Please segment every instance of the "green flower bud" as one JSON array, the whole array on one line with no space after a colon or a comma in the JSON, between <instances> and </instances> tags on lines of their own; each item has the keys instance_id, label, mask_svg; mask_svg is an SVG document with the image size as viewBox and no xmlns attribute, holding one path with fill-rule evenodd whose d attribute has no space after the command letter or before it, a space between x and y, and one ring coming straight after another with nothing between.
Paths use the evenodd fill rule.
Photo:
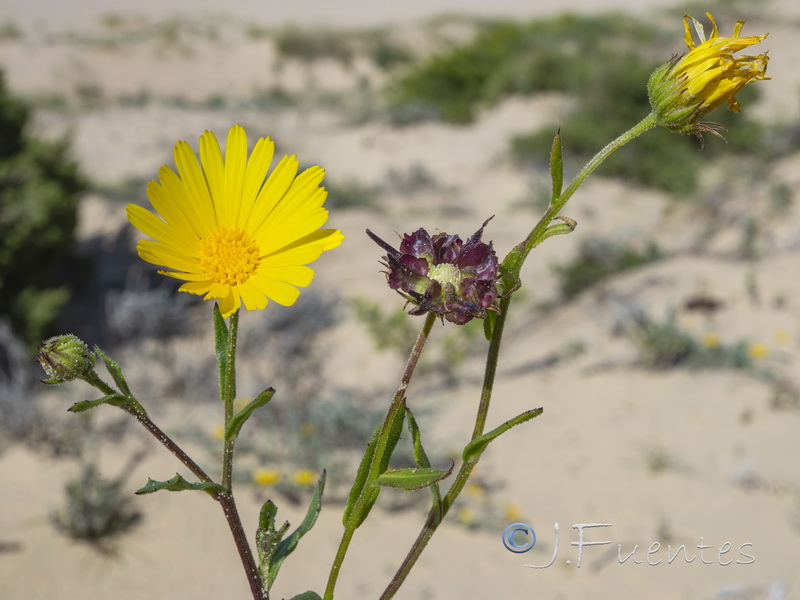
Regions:
<instances>
[{"instance_id":1,"label":"green flower bud","mask_svg":"<svg viewBox=\"0 0 800 600\"><path fill-rule=\"evenodd\" d=\"M77 379L83 379L94 370L95 356L84 342L74 335L68 334L54 337L44 341L40 347L37 356L37 360L50 378L44 383L61 383Z\"/></svg>"}]
</instances>

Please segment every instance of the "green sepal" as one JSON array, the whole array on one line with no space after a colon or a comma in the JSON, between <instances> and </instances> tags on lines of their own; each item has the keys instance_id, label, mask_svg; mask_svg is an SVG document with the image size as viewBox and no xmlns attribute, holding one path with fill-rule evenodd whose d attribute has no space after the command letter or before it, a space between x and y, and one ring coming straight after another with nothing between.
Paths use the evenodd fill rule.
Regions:
<instances>
[{"instance_id":1,"label":"green sepal","mask_svg":"<svg viewBox=\"0 0 800 600\"><path fill-rule=\"evenodd\" d=\"M249 403L240 411L231 417L225 432L225 440L228 441L237 437L242 427L247 420L256 409L266 405L272 398L276 392L272 387L262 392L253 400Z\"/></svg>"},{"instance_id":2,"label":"green sepal","mask_svg":"<svg viewBox=\"0 0 800 600\"><path fill-rule=\"evenodd\" d=\"M417 466L423 468L430 468L431 466L427 455L422 445L420 430L411 411L406 406L406 415L409 431L411 435L414 457ZM437 481L433 481L429 486L432 496L432 506L434 515L437 523L440 522L443 514L442 499L441 492Z\"/></svg>"},{"instance_id":3,"label":"green sepal","mask_svg":"<svg viewBox=\"0 0 800 600\"><path fill-rule=\"evenodd\" d=\"M550 166L552 182L552 198L551 203L556 201L561 195L563 184L563 161L560 128L554 138L551 150L550 161Z\"/></svg>"},{"instance_id":4,"label":"green sepal","mask_svg":"<svg viewBox=\"0 0 800 600\"><path fill-rule=\"evenodd\" d=\"M307 591L291 598L290 600L322 600L322 598L316 593L312 591Z\"/></svg>"},{"instance_id":5,"label":"green sepal","mask_svg":"<svg viewBox=\"0 0 800 600\"><path fill-rule=\"evenodd\" d=\"M97 400L91 401L86 400L75 403L67 410L70 412L77 413L84 412L101 405L108 404L119 407L127 403L127 399L120 394L115 393L107 395Z\"/></svg>"},{"instance_id":6,"label":"green sepal","mask_svg":"<svg viewBox=\"0 0 800 600\"><path fill-rule=\"evenodd\" d=\"M222 390L227 389L226 381L227 377L227 370L229 331L219 309L219 304L214 304L213 316L215 343L215 353L217 360L219 369L220 389Z\"/></svg>"},{"instance_id":7,"label":"green sepal","mask_svg":"<svg viewBox=\"0 0 800 600\"><path fill-rule=\"evenodd\" d=\"M446 471L430 468L407 468L388 470L369 483L373 486L389 487L406 491L412 491L422 489L433 485L449 476L452 472L454 464Z\"/></svg>"},{"instance_id":8,"label":"green sepal","mask_svg":"<svg viewBox=\"0 0 800 600\"><path fill-rule=\"evenodd\" d=\"M486 448L493 440L513 427L539 416L543 412L543 408L537 408L525 412L507 421L489 432L484 434L473 440L465 446L462 457L465 463L475 462L480 456Z\"/></svg>"},{"instance_id":9,"label":"green sepal","mask_svg":"<svg viewBox=\"0 0 800 600\"><path fill-rule=\"evenodd\" d=\"M119 391L127 397L132 399L132 395L119 365L105 354L98 346L94 346L94 351L102 360L105 364L106 368L116 384Z\"/></svg>"},{"instance_id":10,"label":"green sepal","mask_svg":"<svg viewBox=\"0 0 800 600\"><path fill-rule=\"evenodd\" d=\"M190 482L184 479L179 473L174 477L166 481L158 481L148 478L147 484L141 488L135 491L135 495L140 495L152 493L162 490L172 491L173 492L189 490L196 490L203 491L213 496L219 493L224 493L227 491L223 486L213 482Z\"/></svg>"},{"instance_id":11,"label":"green sepal","mask_svg":"<svg viewBox=\"0 0 800 600\"><path fill-rule=\"evenodd\" d=\"M277 509L272 501L267 501L263 507L256 536L258 548L261 575L266 589L270 589L276 578L283 561L295 550L299 541L315 524L322 507L322 497L326 480L326 473L324 469L315 488L308 510L301 524L286 539L282 539L289 526L288 521L283 524L280 529L276 531L274 526Z\"/></svg>"}]
</instances>

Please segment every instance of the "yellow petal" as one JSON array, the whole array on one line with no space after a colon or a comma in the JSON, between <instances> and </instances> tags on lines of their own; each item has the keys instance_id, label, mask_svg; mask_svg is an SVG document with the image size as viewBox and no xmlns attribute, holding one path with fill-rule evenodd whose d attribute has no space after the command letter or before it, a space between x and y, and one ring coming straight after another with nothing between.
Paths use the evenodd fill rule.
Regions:
<instances>
[{"instance_id":1,"label":"yellow petal","mask_svg":"<svg viewBox=\"0 0 800 600\"><path fill-rule=\"evenodd\" d=\"M235 226L237 216L241 203L247 163L247 138L244 130L240 125L235 125L230 129L226 143L224 188L225 200L225 209L220 212L223 216L219 225L231 228Z\"/></svg>"},{"instance_id":2,"label":"yellow petal","mask_svg":"<svg viewBox=\"0 0 800 600\"><path fill-rule=\"evenodd\" d=\"M197 214L204 226L205 232L216 229L218 225L208 186L201 168L196 156L189 145L184 140L176 144L174 151L175 162L188 199L192 208Z\"/></svg>"},{"instance_id":3,"label":"yellow petal","mask_svg":"<svg viewBox=\"0 0 800 600\"><path fill-rule=\"evenodd\" d=\"M226 226L225 213L231 210L227 207L230 203L225 195L225 169L221 150L216 137L212 132L206 131L200 136L199 147L202 167L213 205L214 212L217 217L217 222Z\"/></svg>"},{"instance_id":4,"label":"yellow petal","mask_svg":"<svg viewBox=\"0 0 800 600\"><path fill-rule=\"evenodd\" d=\"M252 235L262 224L267 218L293 182L299 164L296 157L292 155L283 157L268 178L258 195L250 216L240 215L240 226L244 226L245 231Z\"/></svg>"}]
</instances>

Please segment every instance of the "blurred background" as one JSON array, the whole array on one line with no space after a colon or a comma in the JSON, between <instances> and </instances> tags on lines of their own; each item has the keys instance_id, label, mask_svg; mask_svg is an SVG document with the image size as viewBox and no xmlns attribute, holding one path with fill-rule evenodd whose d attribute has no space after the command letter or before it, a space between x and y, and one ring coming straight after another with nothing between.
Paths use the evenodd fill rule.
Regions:
<instances>
[{"instance_id":1,"label":"blurred background","mask_svg":"<svg viewBox=\"0 0 800 600\"><path fill-rule=\"evenodd\" d=\"M325 167L330 221L349 238L315 264L316 278L294 307L242 315L239 391L243 403L272 385L279 393L240 437L237 487L248 531L254 530L260 504L273 497L291 522L301 519L320 470L328 469L327 503L318 524L283 569L275 597L322 589L341 531L340 516L357 460L389 400L421 320L404 315L402 299L388 289L378 263L382 252L362 233L367 227L386 240L421 227L468 236L494 214L485 234L501 257L524 238L550 200L548 153L560 127L568 178L600 148L649 112L645 87L650 71L684 49L682 15L712 12L723 36L745 18L744 36L768 32L771 80L752 84L740 95L741 115L720 108L708 118L727 127L724 140L650 132L606 161L563 211L579 223L574 234L549 240L530 256L509 328L490 427L532 407L544 406L543 416L507 434L488 451L466 492L398 597L436 599L468 597L788 599L797 596L800 513L796 432L800 423L800 215L796 204L800 175L800 7L792 0L716 0L706 4L618 0L369 3L361 0L326 2L37 0L0 6L0 538L0 595L4 598L142 598L181 581L183 597L247 597L246 584L219 510L199 494L132 495L149 477L168 480L181 465L109 406L78 416L65 411L74 402L95 397L82 385L44 387L33 355L43 337L70 332L100 346L121 364L133 389L157 422L214 473L221 445L209 303L183 293L135 256L138 233L126 222L125 204L149 205L144 191L181 138L194 146L205 128L223 138L233 123L243 124L251 140L271 135L279 153L297 154L302 165ZM409 395L436 467L458 459L474 418L485 346L480 322L437 328ZM377 597L424 521L428 494L383 494L374 520L359 531L340 580L342 598ZM640 561L655 540L665 547L713 545L703 561L650 565L618 561L637 547ZM528 555L512 555L499 542L503 527L518 520L532 524L541 540ZM573 523L614 523L592 539L613 541L576 566ZM522 563L546 564L557 548L558 560L547 570L526 569ZM742 543L755 562L736 565ZM408 447L397 455L398 466L414 461ZM561 523L560 545L553 538L553 523Z\"/></svg>"}]
</instances>

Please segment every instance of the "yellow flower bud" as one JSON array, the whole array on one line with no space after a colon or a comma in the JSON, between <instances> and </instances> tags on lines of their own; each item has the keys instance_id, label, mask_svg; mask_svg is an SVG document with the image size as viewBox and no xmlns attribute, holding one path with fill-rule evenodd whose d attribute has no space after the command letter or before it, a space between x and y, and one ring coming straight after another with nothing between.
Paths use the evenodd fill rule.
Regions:
<instances>
[{"instance_id":1,"label":"yellow flower bud","mask_svg":"<svg viewBox=\"0 0 800 600\"><path fill-rule=\"evenodd\" d=\"M764 40L768 34L739 37L745 21L737 21L731 38L720 36L712 14L706 13L712 25L711 35L707 39L702 24L688 15L684 15L685 41L689 49L688 55L674 58L654 71L648 83L648 92L651 105L660 125L682 134L693 133L702 139L703 132L709 132L719 135L720 124L701 122L702 118L723 103L727 103L728 109L734 112L742 112L735 96L744 86L752 81L770 79L765 76L768 60L767 52L756 56L732 56L737 52ZM690 24L690 19L701 43L695 45Z\"/></svg>"}]
</instances>

